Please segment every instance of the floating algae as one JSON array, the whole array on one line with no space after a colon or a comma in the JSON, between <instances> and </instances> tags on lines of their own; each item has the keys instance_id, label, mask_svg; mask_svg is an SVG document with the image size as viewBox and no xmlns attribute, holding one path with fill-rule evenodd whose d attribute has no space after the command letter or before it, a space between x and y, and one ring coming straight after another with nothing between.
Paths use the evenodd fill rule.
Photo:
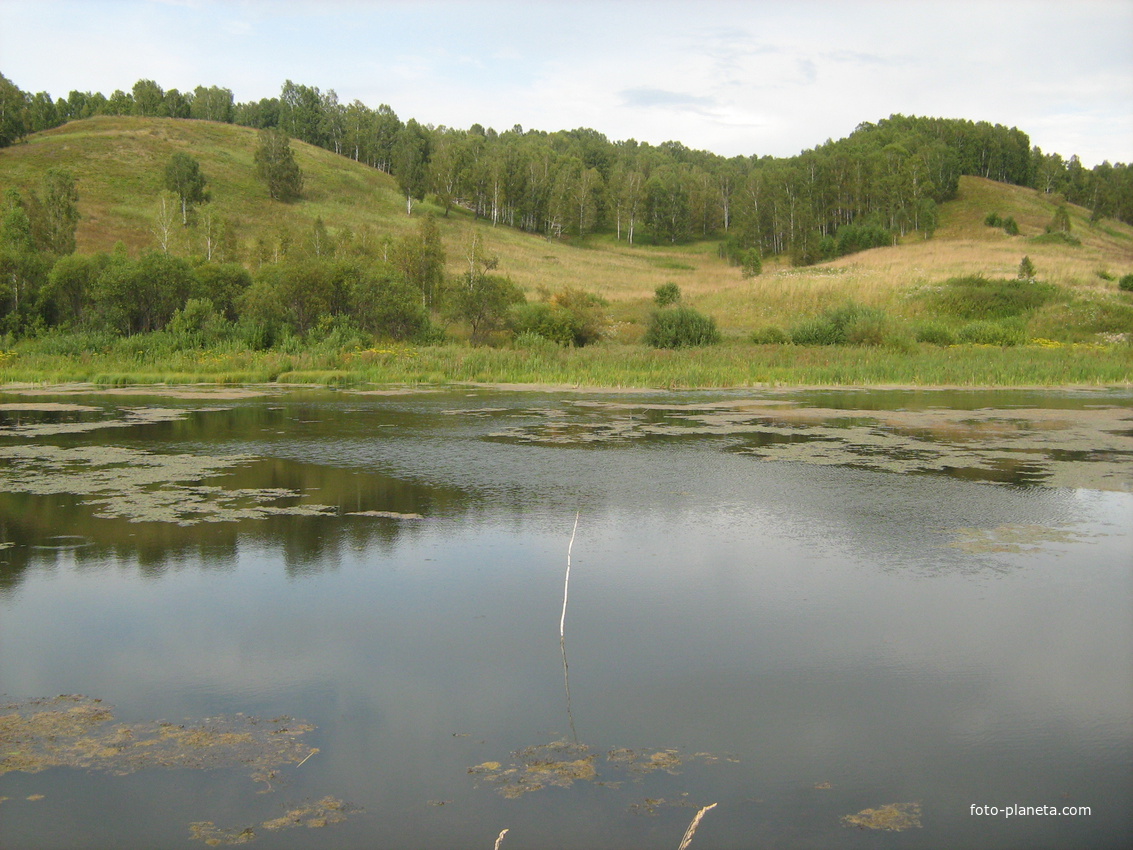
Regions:
<instances>
[{"instance_id":1,"label":"floating algae","mask_svg":"<svg viewBox=\"0 0 1133 850\"><path fill-rule=\"evenodd\" d=\"M246 454L221 457L191 454L158 454L130 448L108 446L64 447L48 445L0 446L0 460L8 463L0 467L0 490L38 495L74 494L83 497L85 502L97 508L95 516L102 518L122 518L134 522L152 521L174 523L185 526L205 522L219 522L279 515L317 515L335 512L334 507L314 504L279 505L271 503L298 496L298 492L284 488L230 489L199 484L201 480L255 460Z\"/></svg>"},{"instance_id":2,"label":"floating algae","mask_svg":"<svg viewBox=\"0 0 1133 850\"><path fill-rule=\"evenodd\" d=\"M255 779L281 766L302 761L311 749L299 739L315 727L283 716L268 720L243 715L211 717L183 725L163 721L126 724L116 723L112 709L99 700L76 694L48 699L36 699L0 706L0 775L10 772L36 773L54 767L70 767L123 775L150 768L212 769L238 767L249 770Z\"/></svg>"},{"instance_id":3,"label":"floating algae","mask_svg":"<svg viewBox=\"0 0 1133 850\"><path fill-rule=\"evenodd\" d=\"M1072 411L1034 408L961 410L862 410L802 407L793 402L754 399L682 404L580 401L561 409L532 410L541 421L502 429L488 436L495 441L548 446L610 444L678 436L739 437L736 451L770 461L787 461L826 466L848 466L893 473L943 473L982 481L1123 491L1133 490L1133 432L1129 428L1133 413L1128 407L1104 405Z\"/></svg>"},{"instance_id":4,"label":"floating algae","mask_svg":"<svg viewBox=\"0 0 1133 850\"><path fill-rule=\"evenodd\" d=\"M856 814L843 816L841 820L844 825L876 830L901 831L911 828L921 828L921 804L916 802L887 804L876 808L864 809Z\"/></svg>"},{"instance_id":5,"label":"floating algae","mask_svg":"<svg viewBox=\"0 0 1133 850\"><path fill-rule=\"evenodd\" d=\"M619 788L622 782L602 779L595 765L596 757L586 745L557 741L548 744L526 748L513 753L514 759L507 767L498 761L488 761L468 769L468 773L480 777L506 798L515 798L548 786L569 787L576 781L589 781L601 786ZM690 761L714 762L720 759L706 752L687 756L674 749L636 751L628 748L614 748L606 754L606 763L613 769L637 776L661 770L676 776L677 768Z\"/></svg>"},{"instance_id":6,"label":"floating algae","mask_svg":"<svg viewBox=\"0 0 1133 850\"><path fill-rule=\"evenodd\" d=\"M256 827L246 827L242 829L226 829L218 827L211 821L194 822L189 826L191 838L202 841L209 846L250 843L258 837L257 830L274 831L298 827L319 828L345 821L348 815L362 811L339 799L328 796L317 801L291 808L280 817L262 822Z\"/></svg>"},{"instance_id":7,"label":"floating algae","mask_svg":"<svg viewBox=\"0 0 1133 850\"><path fill-rule=\"evenodd\" d=\"M1034 554L1042 550L1042 544L1059 543L1069 544L1079 542L1084 535L1071 531L1038 525L1025 525L1009 524L990 529L964 528L954 530L956 539L946 545L973 554L1003 553Z\"/></svg>"},{"instance_id":8,"label":"floating algae","mask_svg":"<svg viewBox=\"0 0 1133 850\"><path fill-rule=\"evenodd\" d=\"M112 418L84 421L56 422L30 422L0 427L0 435L11 435L27 437L50 436L88 432L109 428L125 428L140 425L181 420L194 411L185 409L147 408L123 409L121 418ZM5 405L5 409L43 412L98 412L100 409L76 405Z\"/></svg>"}]
</instances>

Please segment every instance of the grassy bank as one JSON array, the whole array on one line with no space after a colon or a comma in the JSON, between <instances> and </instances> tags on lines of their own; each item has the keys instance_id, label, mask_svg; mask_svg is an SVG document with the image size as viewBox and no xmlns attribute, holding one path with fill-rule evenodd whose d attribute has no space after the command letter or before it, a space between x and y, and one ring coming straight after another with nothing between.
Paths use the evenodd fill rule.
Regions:
<instances>
[{"instance_id":1,"label":"grassy bank","mask_svg":"<svg viewBox=\"0 0 1133 850\"><path fill-rule=\"evenodd\" d=\"M180 351L152 357L147 351L86 353L76 356L37 351L33 344L21 344L0 356L0 384L88 382L99 385L212 383L221 384L260 383L343 385L365 383L438 383L467 381L492 383L557 384L588 387L707 388L773 385L1059 386L1064 385L1133 386L1133 347L1126 344L1112 346L1041 344L1007 347L964 345L944 347L920 345L910 352L873 347L758 345L735 342L710 348L668 351L610 344L572 350L549 346L535 349L475 348L462 345L423 347L400 346L360 350L313 349L295 352L231 350Z\"/></svg>"}]
</instances>

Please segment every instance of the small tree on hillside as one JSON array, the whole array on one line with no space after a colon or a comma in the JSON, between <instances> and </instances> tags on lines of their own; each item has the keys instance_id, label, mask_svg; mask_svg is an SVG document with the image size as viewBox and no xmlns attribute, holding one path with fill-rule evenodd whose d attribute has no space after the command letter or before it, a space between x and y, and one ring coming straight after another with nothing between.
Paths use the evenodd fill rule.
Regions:
<instances>
[{"instance_id":1,"label":"small tree on hillside","mask_svg":"<svg viewBox=\"0 0 1133 850\"><path fill-rule=\"evenodd\" d=\"M257 175L266 182L272 200L290 201L298 199L301 195L303 182L302 173L291 150L289 137L283 130L273 127L259 131L259 145L255 153L255 159Z\"/></svg>"},{"instance_id":2,"label":"small tree on hillside","mask_svg":"<svg viewBox=\"0 0 1133 850\"><path fill-rule=\"evenodd\" d=\"M182 225L188 225L189 207L207 202L209 198L206 188L207 181L201 171L199 162L185 152L176 152L165 168L165 188L178 196L181 208Z\"/></svg>"}]
</instances>

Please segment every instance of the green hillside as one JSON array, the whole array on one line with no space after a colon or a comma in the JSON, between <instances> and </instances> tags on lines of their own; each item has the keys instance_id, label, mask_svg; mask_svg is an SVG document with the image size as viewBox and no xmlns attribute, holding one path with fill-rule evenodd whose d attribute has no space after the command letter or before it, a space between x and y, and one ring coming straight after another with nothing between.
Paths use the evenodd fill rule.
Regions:
<instances>
[{"instance_id":1,"label":"green hillside","mask_svg":"<svg viewBox=\"0 0 1133 850\"><path fill-rule=\"evenodd\" d=\"M672 245L629 245L607 232L553 239L490 223L454 206L448 215L427 197L408 218L404 199L390 175L298 140L291 143L305 180L302 200L288 204L270 200L265 186L255 177L256 130L235 125L181 119L102 116L68 123L0 151L0 189L35 190L49 168L66 168L77 177L80 219L77 232L78 253L107 252L120 242L134 256L157 247L153 229L165 165L176 151L196 157L209 184L211 214L230 222L240 259L254 271L264 246L278 246L282 237L302 246L321 218L333 239L347 233L376 247L412 231L423 214L436 214L451 275L465 267L464 250L474 229L499 258L498 268L530 295L574 286L605 298L611 323L605 346L638 346L653 307L652 294L663 283L677 283L687 304L714 317L730 346L779 341L801 321L825 315L851 302L879 317L904 340L895 353L912 357L908 344L926 323L945 326L944 338L953 338L972 317L944 312L936 292L950 279L967 276L1013 280L1025 255L1034 263L1037 279L1057 294L1012 319L1020 341L1037 338L1073 343L1112 343L1133 338L1133 294L1118 291L1120 277L1133 273L1133 227L1106 219L1092 222L1086 208L1068 206L1074 244L1043 237L1061 199L1026 188L970 176L960 177L958 197L939 206L939 225L930 240L915 230L894 246L862 251L810 266L792 267L787 257L765 257L762 274L748 278L718 256L719 238ZM177 228L172 254L200 255L200 227ZM990 213L1017 221L1018 236L984 223ZM741 363L746 355L731 350L728 357ZM1128 365L1115 373L1129 381ZM454 325L449 333L459 340L462 329Z\"/></svg>"}]
</instances>

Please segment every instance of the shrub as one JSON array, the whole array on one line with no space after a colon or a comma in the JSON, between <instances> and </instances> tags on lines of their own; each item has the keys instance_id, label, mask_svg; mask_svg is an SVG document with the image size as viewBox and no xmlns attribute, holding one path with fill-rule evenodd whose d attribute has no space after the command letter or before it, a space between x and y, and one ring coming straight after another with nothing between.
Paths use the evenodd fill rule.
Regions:
<instances>
[{"instance_id":1,"label":"shrub","mask_svg":"<svg viewBox=\"0 0 1133 850\"><path fill-rule=\"evenodd\" d=\"M755 344L787 344L791 342L791 338L782 328L775 326L770 326L754 331L750 337L750 341Z\"/></svg>"},{"instance_id":2,"label":"shrub","mask_svg":"<svg viewBox=\"0 0 1133 850\"><path fill-rule=\"evenodd\" d=\"M1069 233L1062 231L1052 231L1030 237L1028 241L1037 244L1055 244L1073 246L1081 246L1081 240Z\"/></svg>"},{"instance_id":3,"label":"shrub","mask_svg":"<svg viewBox=\"0 0 1133 850\"><path fill-rule=\"evenodd\" d=\"M802 345L882 345L890 332L885 311L851 302L842 307L826 311L822 316L801 322L793 327L790 332L791 342Z\"/></svg>"},{"instance_id":4,"label":"shrub","mask_svg":"<svg viewBox=\"0 0 1133 850\"><path fill-rule=\"evenodd\" d=\"M534 334L561 345L583 346L598 341L607 328L608 320L605 310L606 302L600 297L577 288L568 286L552 294L543 293L543 300L532 303L518 303L511 306L508 312L508 327L517 334ZM676 288L676 284L665 284Z\"/></svg>"},{"instance_id":5,"label":"shrub","mask_svg":"<svg viewBox=\"0 0 1133 850\"><path fill-rule=\"evenodd\" d=\"M656 311L651 318L643 339L646 345L656 348L679 348L717 344L721 337L714 320L691 308L678 306Z\"/></svg>"},{"instance_id":6,"label":"shrub","mask_svg":"<svg viewBox=\"0 0 1133 850\"><path fill-rule=\"evenodd\" d=\"M758 250L754 248L749 248L743 255L741 263L741 269L742 277L746 279L762 274L762 261Z\"/></svg>"},{"instance_id":7,"label":"shrub","mask_svg":"<svg viewBox=\"0 0 1133 850\"><path fill-rule=\"evenodd\" d=\"M177 339L180 346L190 348L200 348L213 345L229 334L231 327L225 319L217 313L210 299L188 299L184 306L173 314L167 329L171 335Z\"/></svg>"},{"instance_id":8,"label":"shrub","mask_svg":"<svg viewBox=\"0 0 1133 850\"><path fill-rule=\"evenodd\" d=\"M975 321L963 326L958 333L959 340L963 343L1007 346L1012 346L1022 344L1026 341L1025 329L1021 324L989 321Z\"/></svg>"},{"instance_id":9,"label":"shrub","mask_svg":"<svg viewBox=\"0 0 1133 850\"><path fill-rule=\"evenodd\" d=\"M991 227L999 227L1003 226L1003 221L997 212L990 212L986 217L984 221L985 225Z\"/></svg>"},{"instance_id":10,"label":"shrub","mask_svg":"<svg viewBox=\"0 0 1133 850\"><path fill-rule=\"evenodd\" d=\"M545 302L517 304L510 308L508 322L510 327L518 336L539 338L545 341L565 346L573 345L576 329L573 315L568 311Z\"/></svg>"},{"instance_id":11,"label":"shrub","mask_svg":"<svg viewBox=\"0 0 1133 850\"><path fill-rule=\"evenodd\" d=\"M1020 263L1017 275L1018 280L1031 281L1036 277L1036 270L1033 263L1028 256L1024 256Z\"/></svg>"},{"instance_id":12,"label":"shrub","mask_svg":"<svg viewBox=\"0 0 1133 850\"><path fill-rule=\"evenodd\" d=\"M957 340L952 330L942 323L929 321L918 324L914 328L915 341L941 346L946 346L955 344Z\"/></svg>"},{"instance_id":13,"label":"shrub","mask_svg":"<svg viewBox=\"0 0 1133 850\"><path fill-rule=\"evenodd\" d=\"M949 279L941 288L930 295L935 307L941 312L961 318L991 320L1019 316L1036 309L1054 298L1059 292L1058 288L1050 284L1037 283L1027 280L1012 280L988 279L981 276L967 276Z\"/></svg>"},{"instance_id":14,"label":"shrub","mask_svg":"<svg viewBox=\"0 0 1133 850\"><path fill-rule=\"evenodd\" d=\"M1133 274L1126 274L1121 277L1118 285L1120 290L1133 292Z\"/></svg>"},{"instance_id":15,"label":"shrub","mask_svg":"<svg viewBox=\"0 0 1133 850\"><path fill-rule=\"evenodd\" d=\"M1106 270L1103 269L1096 272L1097 277L1103 280L1110 282L1114 281L1116 279L1113 274L1110 273Z\"/></svg>"},{"instance_id":16,"label":"shrub","mask_svg":"<svg viewBox=\"0 0 1133 850\"><path fill-rule=\"evenodd\" d=\"M1015 219L1009 216L1001 222L1004 230L1008 235L1015 236L1019 235L1020 231L1019 227Z\"/></svg>"},{"instance_id":17,"label":"shrub","mask_svg":"<svg viewBox=\"0 0 1133 850\"><path fill-rule=\"evenodd\" d=\"M670 281L659 286L655 289L654 300L655 304L661 308L680 302L681 296L679 285Z\"/></svg>"}]
</instances>

